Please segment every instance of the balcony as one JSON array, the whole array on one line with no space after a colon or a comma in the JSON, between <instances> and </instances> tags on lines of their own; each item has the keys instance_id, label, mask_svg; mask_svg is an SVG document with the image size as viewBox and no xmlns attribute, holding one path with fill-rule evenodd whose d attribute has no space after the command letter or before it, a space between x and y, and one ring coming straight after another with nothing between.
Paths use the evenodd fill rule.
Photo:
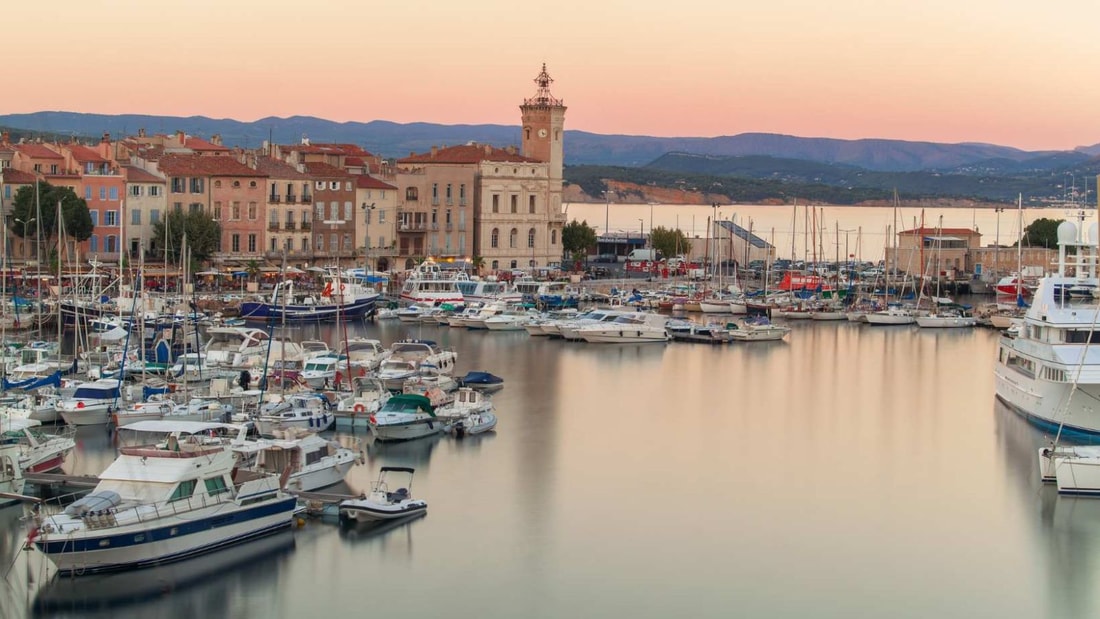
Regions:
<instances>
[{"instance_id":1,"label":"balcony","mask_svg":"<svg viewBox=\"0 0 1100 619\"><path fill-rule=\"evenodd\" d=\"M400 222L397 229L401 232L425 232L427 229L427 224L423 222Z\"/></svg>"},{"instance_id":2,"label":"balcony","mask_svg":"<svg viewBox=\"0 0 1100 619\"><path fill-rule=\"evenodd\" d=\"M277 195L269 195L268 202L274 204L279 204L281 201L281 196Z\"/></svg>"},{"instance_id":3,"label":"balcony","mask_svg":"<svg viewBox=\"0 0 1100 619\"><path fill-rule=\"evenodd\" d=\"M301 225L301 230L303 231L307 231L311 230L311 223L309 222L302 222Z\"/></svg>"},{"instance_id":4,"label":"balcony","mask_svg":"<svg viewBox=\"0 0 1100 619\"><path fill-rule=\"evenodd\" d=\"M296 196L292 195L288 195L286 199L286 203L289 204L296 204L297 200Z\"/></svg>"},{"instance_id":5,"label":"balcony","mask_svg":"<svg viewBox=\"0 0 1100 619\"><path fill-rule=\"evenodd\" d=\"M277 232L280 230L278 222L269 222L268 227L268 231L271 232Z\"/></svg>"},{"instance_id":6,"label":"balcony","mask_svg":"<svg viewBox=\"0 0 1100 619\"><path fill-rule=\"evenodd\" d=\"M437 206L441 203L440 202L439 198L437 196L432 198L431 202L432 206Z\"/></svg>"},{"instance_id":7,"label":"balcony","mask_svg":"<svg viewBox=\"0 0 1100 619\"><path fill-rule=\"evenodd\" d=\"M301 201L302 204L308 204L312 203L312 197L309 195L304 195L306 196L302 196Z\"/></svg>"},{"instance_id":8,"label":"balcony","mask_svg":"<svg viewBox=\"0 0 1100 619\"><path fill-rule=\"evenodd\" d=\"M432 232L433 231L437 231L440 229L439 224L440 223L434 222L430 224Z\"/></svg>"},{"instance_id":9,"label":"balcony","mask_svg":"<svg viewBox=\"0 0 1100 619\"><path fill-rule=\"evenodd\" d=\"M284 230L291 231L297 230L296 229L296 223L292 221L287 221L284 226Z\"/></svg>"},{"instance_id":10,"label":"balcony","mask_svg":"<svg viewBox=\"0 0 1100 619\"><path fill-rule=\"evenodd\" d=\"M447 222L449 223L445 223L445 231L449 232L453 231L454 227L454 225L455 224Z\"/></svg>"}]
</instances>

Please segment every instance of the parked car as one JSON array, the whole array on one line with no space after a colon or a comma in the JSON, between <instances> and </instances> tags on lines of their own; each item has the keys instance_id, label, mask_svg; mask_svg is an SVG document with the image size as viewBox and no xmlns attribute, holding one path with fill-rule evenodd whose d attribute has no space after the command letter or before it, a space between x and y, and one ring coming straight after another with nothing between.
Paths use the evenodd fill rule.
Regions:
<instances>
[{"instance_id":1,"label":"parked car","mask_svg":"<svg viewBox=\"0 0 1100 619\"><path fill-rule=\"evenodd\" d=\"M591 262L600 263L613 263L617 262L617 256L614 254L600 254L593 258Z\"/></svg>"}]
</instances>

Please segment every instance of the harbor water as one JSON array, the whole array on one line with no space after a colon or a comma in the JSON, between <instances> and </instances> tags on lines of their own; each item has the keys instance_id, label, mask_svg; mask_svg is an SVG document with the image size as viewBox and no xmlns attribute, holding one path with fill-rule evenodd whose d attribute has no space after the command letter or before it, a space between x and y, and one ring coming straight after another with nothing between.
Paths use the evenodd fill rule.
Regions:
<instances>
[{"instance_id":1,"label":"harbor water","mask_svg":"<svg viewBox=\"0 0 1100 619\"><path fill-rule=\"evenodd\" d=\"M19 508L0 509L1 616L6 617L334 617L338 616L447 617L1083 617L1100 615L1100 500L1062 498L1038 481L1035 451L1047 438L994 400L992 371L998 334L988 330L929 330L836 323L797 323L785 342L714 346L682 344L596 345L529 337L525 332L473 332L392 322L352 326L348 334L376 337L387 343L404 336L431 338L458 351L458 373L485 369L504 377L507 386L494 397L500 422L495 433L460 439L445 437L369 447L365 464L352 468L343 492L365 491L383 464L416 467L412 493L430 504L426 517L380 530L349 530L316 518L287 533L175 565L116 575L49 580L40 554L24 551ZM114 457L113 437L102 428L82 427L66 472L98 474ZM302 338L332 337L329 328L306 328Z\"/></svg>"}]
</instances>

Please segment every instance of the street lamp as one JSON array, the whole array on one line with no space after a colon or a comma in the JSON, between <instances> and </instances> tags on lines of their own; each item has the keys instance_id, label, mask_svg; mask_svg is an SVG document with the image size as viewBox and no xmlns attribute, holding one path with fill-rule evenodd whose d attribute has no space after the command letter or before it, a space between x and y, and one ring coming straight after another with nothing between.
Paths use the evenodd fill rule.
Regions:
<instances>
[{"instance_id":1,"label":"street lamp","mask_svg":"<svg viewBox=\"0 0 1100 619\"><path fill-rule=\"evenodd\" d=\"M609 213L610 195L615 192L611 190L606 190L608 191L604 191L605 199L605 226L604 233L606 236L609 232Z\"/></svg>"},{"instance_id":2,"label":"street lamp","mask_svg":"<svg viewBox=\"0 0 1100 619\"><path fill-rule=\"evenodd\" d=\"M32 218L28 221L24 221L18 218L13 218L13 221L22 225L23 229L23 237L25 238L27 231L27 227L31 224L36 222L38 218ZM38 249L36 245L34 253L37 259Z\"/></svg>"},{"instance_id":3,"label":"street lamp","mask_svg":"<svg viewBox=\"0 0 1100 619\"><path fill-rule=\"evenodd\" d=\"M994 274L998 272L1000 267L999 262L999 251L1000 247L999 236L999 232L1000 214L1004 211L1004 207L996 207L995 211L997 215L996 224L995 249L995 253L994 268L993 266Z\"/></svg>"},{"instance_id":4,"label":"street lamp","mask_svg":"<svg viewBox=\"0 0 1100 619\"><path fill-rule=\"evenodd\" d=\"M364 213L365 221L365 232L364 247L366 252L365 259L365 269L370 271L370 255L371 251L370 246L370 213L376 209L375 203L368 204L364 202L360 207Z\"/></svg>"},{"instance_id":5,"label":"street lamp","mask_svg":"<svg viewBox=\"0 0 1100 619\"><path fill-rule=\"evenodd\" d=\"M644 225L644 219L642 218L638 218L639 223L640 227L640 237L645 240Z\"/></svg>"}]
</instances>

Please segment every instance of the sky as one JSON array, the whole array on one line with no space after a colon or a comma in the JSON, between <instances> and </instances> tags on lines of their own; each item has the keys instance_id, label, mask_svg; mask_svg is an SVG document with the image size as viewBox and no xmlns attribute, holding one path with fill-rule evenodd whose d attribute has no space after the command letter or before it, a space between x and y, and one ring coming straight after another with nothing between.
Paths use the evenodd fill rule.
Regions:
<instances>
[{"instance_id":1,"label":"sky","mask_svg":"<svg viewBox=\"0 0 1100 619\"><path fill-rule=\"evenodd\" d=\"M335 0L65 0L50 12L29 1L5 4L3 17L8 60L3 64L4 89L0 114L53 110L100 113L139 113L253 120L270 116L306 115L341 121L430 122L448 124L518 124L518 105L535 91L533 80L544 61L555 81L551 91L567 104L566 128L605 134L706 137L754 132L851 139L882 138L944 142L986 142L1031 150L1064 149L1100 142L1094 110L1100 110L1100 82L1090 72L1100 57L1100 3L1080 0L1041 3L1017 0L785 0L747 1L557 0L553 3L492 0L371 2Z\"/></svg>"}]
</instances>

